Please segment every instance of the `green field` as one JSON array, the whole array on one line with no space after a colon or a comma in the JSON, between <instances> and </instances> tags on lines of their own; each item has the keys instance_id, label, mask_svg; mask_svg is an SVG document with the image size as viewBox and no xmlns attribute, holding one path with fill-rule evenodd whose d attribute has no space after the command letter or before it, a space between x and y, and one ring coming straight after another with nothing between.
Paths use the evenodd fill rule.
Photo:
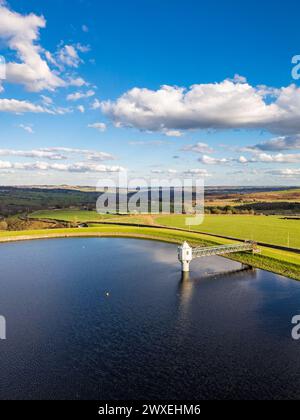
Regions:
<instances>
[{"instance_id":1,"label":"green field","mask_svg":"<svg viewBox=\"0 0 300 420\"><path fill-rule=\"evenodd\" d=\"M43 211L39 211L35 212L30 215L31 218L47 219L52 220L57 220L69 222L93 222L101 221L115 217L114 215L100 214L95 211L71 210L47 210Z\"/></svg>"},{"instance_id":2,"label":"green field","mask_svg":"<svg viewBox=\"0 0 300 420\"><path fill-rule=\"evenodd\" d=\"M282 217L278 216L262 216L222 215L206 215L203 224L198 226L191 226L191 230L196 230L202 232L248 240L253 240L259 242L263 242L274 245L287 246L294 248L300 248L300 220L286 220ZM156 222L162 225L187 229L190 229L185 223L186 216L161 216L156 218Z\"/></svg>"},{"instance_id":3,"label":"green field","mask_svg":"<svg viewBox=\"0 0 300 420\"><path fill-rule=\"evenodd\" d=\"M48 210L38 211L33 213L28 217L35 219L56 220L60 221L64 221L74 223L91 223L95 222L97 223L101 222L110 221L119 223L142 224L149 224L149 217L145 215L118 215L100 214L95 211L75 210L70 210Z\"/></svg>"},{"instance_id":4,"label":"green field","mask_svg":"<svg viewBox=\"0 0 300 420\"><path fill-rule=\"evenodd\" d=\"M288 220L283 217L277 216L223 215L206 215L203 224L196 226L191 226L190 229L196 231L240 239L257 241L273 245L277 245L294 248L300 248L300 220ZM70 210L51 210L49 211L41 211L33 213L30 217L37 218L55 220L61 220L74 223L85 222L92 222L111 221L120 223L143 224L152 224L150 216L123 216L100 214L94 211ZM171 215L169 216L158 216L154 217L154 223L170 227L189 229L185 224L186 216L178 215Z\"/></svg>"}]
</instances>

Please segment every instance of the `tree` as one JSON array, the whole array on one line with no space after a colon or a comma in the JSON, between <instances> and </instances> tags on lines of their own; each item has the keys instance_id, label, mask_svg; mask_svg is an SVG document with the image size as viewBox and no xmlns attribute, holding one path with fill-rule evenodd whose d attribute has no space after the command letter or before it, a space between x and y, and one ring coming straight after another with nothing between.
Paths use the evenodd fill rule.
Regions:
<instances>
[{"instance_id":1,"label":"tree","mask_svg":"<svg viewBox=\"0 0 300 420\"><path fill-rule=\"evenodd\" d=\"M0 231L4 231L7 230L8 226L7 222L5 220L1 220L0 223Z\"/></svg>"}]
</instances>

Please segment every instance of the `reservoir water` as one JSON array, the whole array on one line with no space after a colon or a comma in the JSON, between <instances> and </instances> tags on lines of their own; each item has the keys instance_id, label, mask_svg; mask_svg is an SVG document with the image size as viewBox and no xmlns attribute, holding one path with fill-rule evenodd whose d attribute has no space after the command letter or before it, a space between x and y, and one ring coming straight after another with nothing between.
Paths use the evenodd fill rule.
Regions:
<instances>
[{"instance_id":1,"label":"reservoir water","mask_svg":"<svg viewBox=\"0 0 300 420\"><path fill-rule=\"evenodd\" d=\"M300 312L300 283L274 274L262 271L240 270L240 264L218 257L195 260L191 266L190 279L182 280L176 246L157 242L123 239L78 238L5 244L0 246L0 314L5 316L7 324L7 341L0 341L0 399L196 399L279 398L300 399L300 342L291 339L292 317Z\"/></svg>"}]
</instances>

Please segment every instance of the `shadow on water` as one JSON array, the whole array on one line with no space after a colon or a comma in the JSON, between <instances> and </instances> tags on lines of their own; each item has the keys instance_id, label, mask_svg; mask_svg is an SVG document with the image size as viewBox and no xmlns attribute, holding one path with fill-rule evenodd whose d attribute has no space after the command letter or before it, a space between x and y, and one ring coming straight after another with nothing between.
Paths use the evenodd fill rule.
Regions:
<instances>
[{"instance_id":1,"label":"shadow on water","mask_svg":"<svg viewBox=\"0 0 300 420\"><path fill-rule=\"evenodd\" d=\"M240 281L242 277L249 281L257 279L257 270L250 266L246 266L242 264L240 269L229 270L201 275L195 275L195 273L184 272L181 274L181 278L178 285L179 307L179 320L183 321L187 317L187 313L189 305L193 297L193 292L197 286L208 281L225 280L227 279L232 280L236 279Z\"/></svg>"},{"instance_id":2,"label":"shadow on water","mask_svg":"<svg viewBox=\"0 0 300 420\"><path fill-rule=\"evenodd\" d=\"M228 277L232 279L236 274L239 278L241 273L247 273L247 278L249 278L249 274L250 274L252 279L257 277L257 270L254 268L250 266L243 266L239 269L229 270L225 270L221 272L211 273L203 275L200 277L195 277L195 275L191 275L190 273L182 273L180 282L180 286L187 286L187 282L195 281L200 280L216 279L221 278L223 279Z\"/></svg>"},{"instance_id":3,"label":"shadow on water","mask_svg":"<svg viewBox=\"0 0 300 420\"><path fill-rule=\"evenodd\" d=\"M191 274L187 272L181 274L181 278L178 285L179 294L185 302L191 298L195 284L198 282L204 282L210 280L215 280L220 279L224 280L227 278L233 280L235 277L240 280L241 279L241 275L246 274L247 280L257 279L257 270L250 266L242 266L240 269L228 270L220 272L212 273L207 274L195 277L195 273Z\"/></svg>"}]
</instances>

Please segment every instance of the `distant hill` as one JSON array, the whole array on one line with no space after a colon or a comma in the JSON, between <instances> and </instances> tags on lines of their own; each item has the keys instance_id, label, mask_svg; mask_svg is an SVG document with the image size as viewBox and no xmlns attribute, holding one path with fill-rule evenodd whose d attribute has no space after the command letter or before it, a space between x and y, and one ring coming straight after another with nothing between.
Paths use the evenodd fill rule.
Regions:
<instances>
[{"instance_id":1,"label":"distant hill","mask_svg":"<svg viewBox=\"0 0 300 420\"><path fill-rule=\"evenodd\" d=\"M5 217L18 214L31 213L38 210L64 209L73 208L87 210L95 210L97 200L101 192L97 191L93 187L87 186L21 186L17 187L3 186L0 189L0 216ZM300 212L300 188L294 187L287 188L283 187L219 187L207 187L205 190L206 207L218 207L216 208L233 207L236 209L245 209L264 212L289 213L293 214ZM149 191L145 189L143 193L149 195ZM130 190L129 195L135 193ZM156 192L156 198L160 196ZM171 193L171 200L174 195Z\"/></svg>"}]
</instances>

